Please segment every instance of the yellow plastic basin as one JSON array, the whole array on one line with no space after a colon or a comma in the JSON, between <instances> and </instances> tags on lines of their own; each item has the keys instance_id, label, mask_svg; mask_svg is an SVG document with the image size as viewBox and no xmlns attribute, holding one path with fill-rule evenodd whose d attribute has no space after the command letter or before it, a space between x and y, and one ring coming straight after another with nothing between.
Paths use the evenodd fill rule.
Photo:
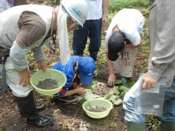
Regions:
<instances>
[{"instance_id":1,"label":"yellow plastic basin","mask_svg":"<svg viewBox=\"0 0 175 131\"><path fill-rule=\"evenodd\" d=\"M51 96L60 91L61 89L65 84L67 80L65 74L64 75L61 71L53 69L48 69L44 72L41 70L38 71L33 74L30 79L30 82L34 89L39 93L45 95ZM58 87L53 89L42 89L37 87L37 86L40 80L41 81L42 81L46 79L52 79L57 81L58 83Z\"/></svg>"},{"instance_id":2,"label":"yellow plastic basin","mask_svg":"<svg viewBox=\"0 0 175 131\"><path fill-rule=\"evenodd\" d=\"M113 107L113 104L108 100L100 98L96 98L98 99L91 99L84 102L82 106L83 109L89 117L97 119L103 118L107 116L109 114ZM97 106L98 106L104 107L108 110L100 112L93 112L88 110L91 108L95 108Z\"/></svg>"}]
</instances>

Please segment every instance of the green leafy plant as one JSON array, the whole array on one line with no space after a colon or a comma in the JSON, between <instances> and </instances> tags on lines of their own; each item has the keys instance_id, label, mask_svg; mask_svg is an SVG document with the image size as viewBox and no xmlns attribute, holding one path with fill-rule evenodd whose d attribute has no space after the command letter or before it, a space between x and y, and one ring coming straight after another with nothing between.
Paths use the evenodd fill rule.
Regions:
<instances>
[{"instance_id":1,"label":"green leafy plant","mask_svg":"<svg viewBox=\"0 0 175 131\"><path fill-rule=\"evenodd\" d=\"M113 13L118 11L123 8L138 8L143 7L147 8L149 5L149 1L147 0L110 0L109 6L110 12L114 12Z\"/></svg>"},{"instance_id":2,"label":"green leafy plant","mask_svg":"<svg viewBox=\"0 0 175 131\"><path fill-rule=\"evenodd\" d=\"M115 83L115 85L123 85L124 84L124 80L116 80Z\"/></svg>"},{"instance_id":3,"label":"green leafy plant","mask_svg":"<svg viewBox=\"0 0 175 131\"><path fill-rule=\"evenodd\" d=\"M3 131L5 129L4 125L0 125L0 131Z\"/></svg>"},{"instance_id":4,"label":"green leafy plant","mask_svg":"<svg viewBox=\"0 0 175 131\"><path fill-rule=\"evenodd\" d=\"M151 131L159 131L159 129L161 122L158 118L152 115L146 115L146 122L147 128Z\"/></svg>"}]
</instances>

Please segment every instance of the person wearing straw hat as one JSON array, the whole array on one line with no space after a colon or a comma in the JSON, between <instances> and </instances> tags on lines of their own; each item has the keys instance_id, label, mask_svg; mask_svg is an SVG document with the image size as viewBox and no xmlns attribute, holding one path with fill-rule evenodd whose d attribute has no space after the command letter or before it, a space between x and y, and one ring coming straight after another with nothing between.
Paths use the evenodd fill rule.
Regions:
<instances>
[{"instance_id":1,"label":"person wearing straw hat","mask_svg":"<svg viewBox=\"0 0 175 131\"><path fill-rule=\"evenodd\" d=\"M9 52L9 58L8 55L4 65L0 64L0 68L5 67L6 73L6 82L11 89L20 110L21 115L26 116L26 121L29 126L33 126L42 127L53 124L53 119L40 116L37 112L34 100L33 93L33 89L30 83L30 73L26 55L31 50L38 65L38 69L43 71L47 70L46 57L43 50L43 45L47 44L51 45L49 46L54 52L53 46L55 43L54 41L57 33L59 39L60 53L60 57L63 64L66 64L70 57L69 49L68 36L68 31L73 31L78 25L82 26L86 19L88 7L85 0L76 0L72 1L68 0L62 0L59 7L54 8L44 5L26 5L16 6L5 11L0 14L0 52L5 51ZM53 43L50 42L50 37L52 37Z\"/></svg>"},{"instance_id":2,"label":"person wearing straw hat","mask_svg":"<svg viewBox=\"0 0 175 131\"><path fill-rule=\"evenodd\" d=\"M92 83L93 75L96 68L95 63L95 62L91 57L87 56L78 56L74 55L76 56L71 56L67 64L63 65L61 64L63 63L59 62L52 67L54 69L62 71L66 76L67 80L66 84L64 86L56 95L59 100L67 102L72 102L76 101L78 97L74 96L77 94L80 95L84 95L86 92L85 88L81 87L78 87L79 84L82 83L86 85L88 85Z\"/></svg>"}]
</instances>

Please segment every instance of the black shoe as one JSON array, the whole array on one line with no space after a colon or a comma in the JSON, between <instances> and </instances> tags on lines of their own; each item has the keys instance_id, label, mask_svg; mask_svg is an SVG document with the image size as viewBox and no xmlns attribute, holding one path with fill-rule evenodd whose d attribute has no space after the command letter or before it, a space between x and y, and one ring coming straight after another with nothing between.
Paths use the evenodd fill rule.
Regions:
<instances>
[{"instance_id":1,"label":"black shoe","mask_svg":"<svg viewBox=\"0 0 175 131\"><path fill-rule=\"evenodd\" d=\"M78 100L78 97L75 95L70 95L72 96L61 97L57 97L58 100L66 102L74 102Z\"/></svg>"},{"instance_id":2,"label":"black shoe","mask_svg":"<svg viewBox=\"0 0 175 131\"><path fill-rule=\"evenodd\" d=\"M28 126L32 126L41 127L48 126L53 124L53 119L49 118L47 118L43 117L38 114L32 116L30 116L27 118L27 122Z\"/></svg>"},{"instance_id":3,"label":"black shoe","mask_svg":"<svg viewBox=\"0 0 175 131\"><path fill-rule=\"evenodd\" d=\"M50 125L54 124L53 123L53 119L49 118L46 118L39 115L37 111L33 95L33 94L32 90L28 95L29 96L23 97L15 97L19 108L20 109L20 113L25 117L27 118L26 121L29 126L33 126L42 127Z\"/></svg>"}]
</instances>

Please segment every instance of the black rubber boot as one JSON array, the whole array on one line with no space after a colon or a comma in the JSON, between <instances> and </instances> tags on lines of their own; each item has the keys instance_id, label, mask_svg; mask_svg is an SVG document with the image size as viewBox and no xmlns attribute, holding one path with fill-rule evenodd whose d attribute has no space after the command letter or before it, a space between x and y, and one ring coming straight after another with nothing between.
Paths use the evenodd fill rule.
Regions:
<instances>
[{"instance_id":1,"label":"black rubber boot","mask_svg":"<svg viewBox=\"0 0 175 131\"><path fill-rule=\"evenodd\" d=\"M43 111L46 107L43 103L40 103L40 104L36 106L37 113L38 112L39 112ZM22 113L20 109L20 113L22 117L25 117ZM18 105L18 102L17 103ZM18 106L19 108L19 105Z\"/></svg>"},{"instance_id":2,"label":"black rubber boot","mask_svg":"<svg viewBox=\"0 0 175 131\"><path fill-rule=\"evenodd\" d=\"M167 122L163 121L161 122L160 131L175 131L175 121L171 121Z\"/></svg>"},{"instance_id":3,"label":"black rubber boot","mask_svg":"<svg viewBox=\"0 0 175 131\"><path fill-rule=\"evenodd\" d=\"M23 98L15 97L15 98L17 102L18 106L20 110L20 113L24 115L23 116L27 118L27 124L30 126L44 127L45 126L51 125L53 124L53 120L51 118L47 118L40 116L37 112L35 104L33 95L33 91L31 91L27 97L21 97Z\"/></svg>"},{"instance_id":4,"label":"black rubber boot","mask_svg":"<svg viewBox=\"0 0 175 131\"><path fill-rule=\"evenodd\" d=\"M128 127L127 131L146 131L146 123L142 123L138 124L136 123L128 122Z\"/></svg>"}]
</instances>

